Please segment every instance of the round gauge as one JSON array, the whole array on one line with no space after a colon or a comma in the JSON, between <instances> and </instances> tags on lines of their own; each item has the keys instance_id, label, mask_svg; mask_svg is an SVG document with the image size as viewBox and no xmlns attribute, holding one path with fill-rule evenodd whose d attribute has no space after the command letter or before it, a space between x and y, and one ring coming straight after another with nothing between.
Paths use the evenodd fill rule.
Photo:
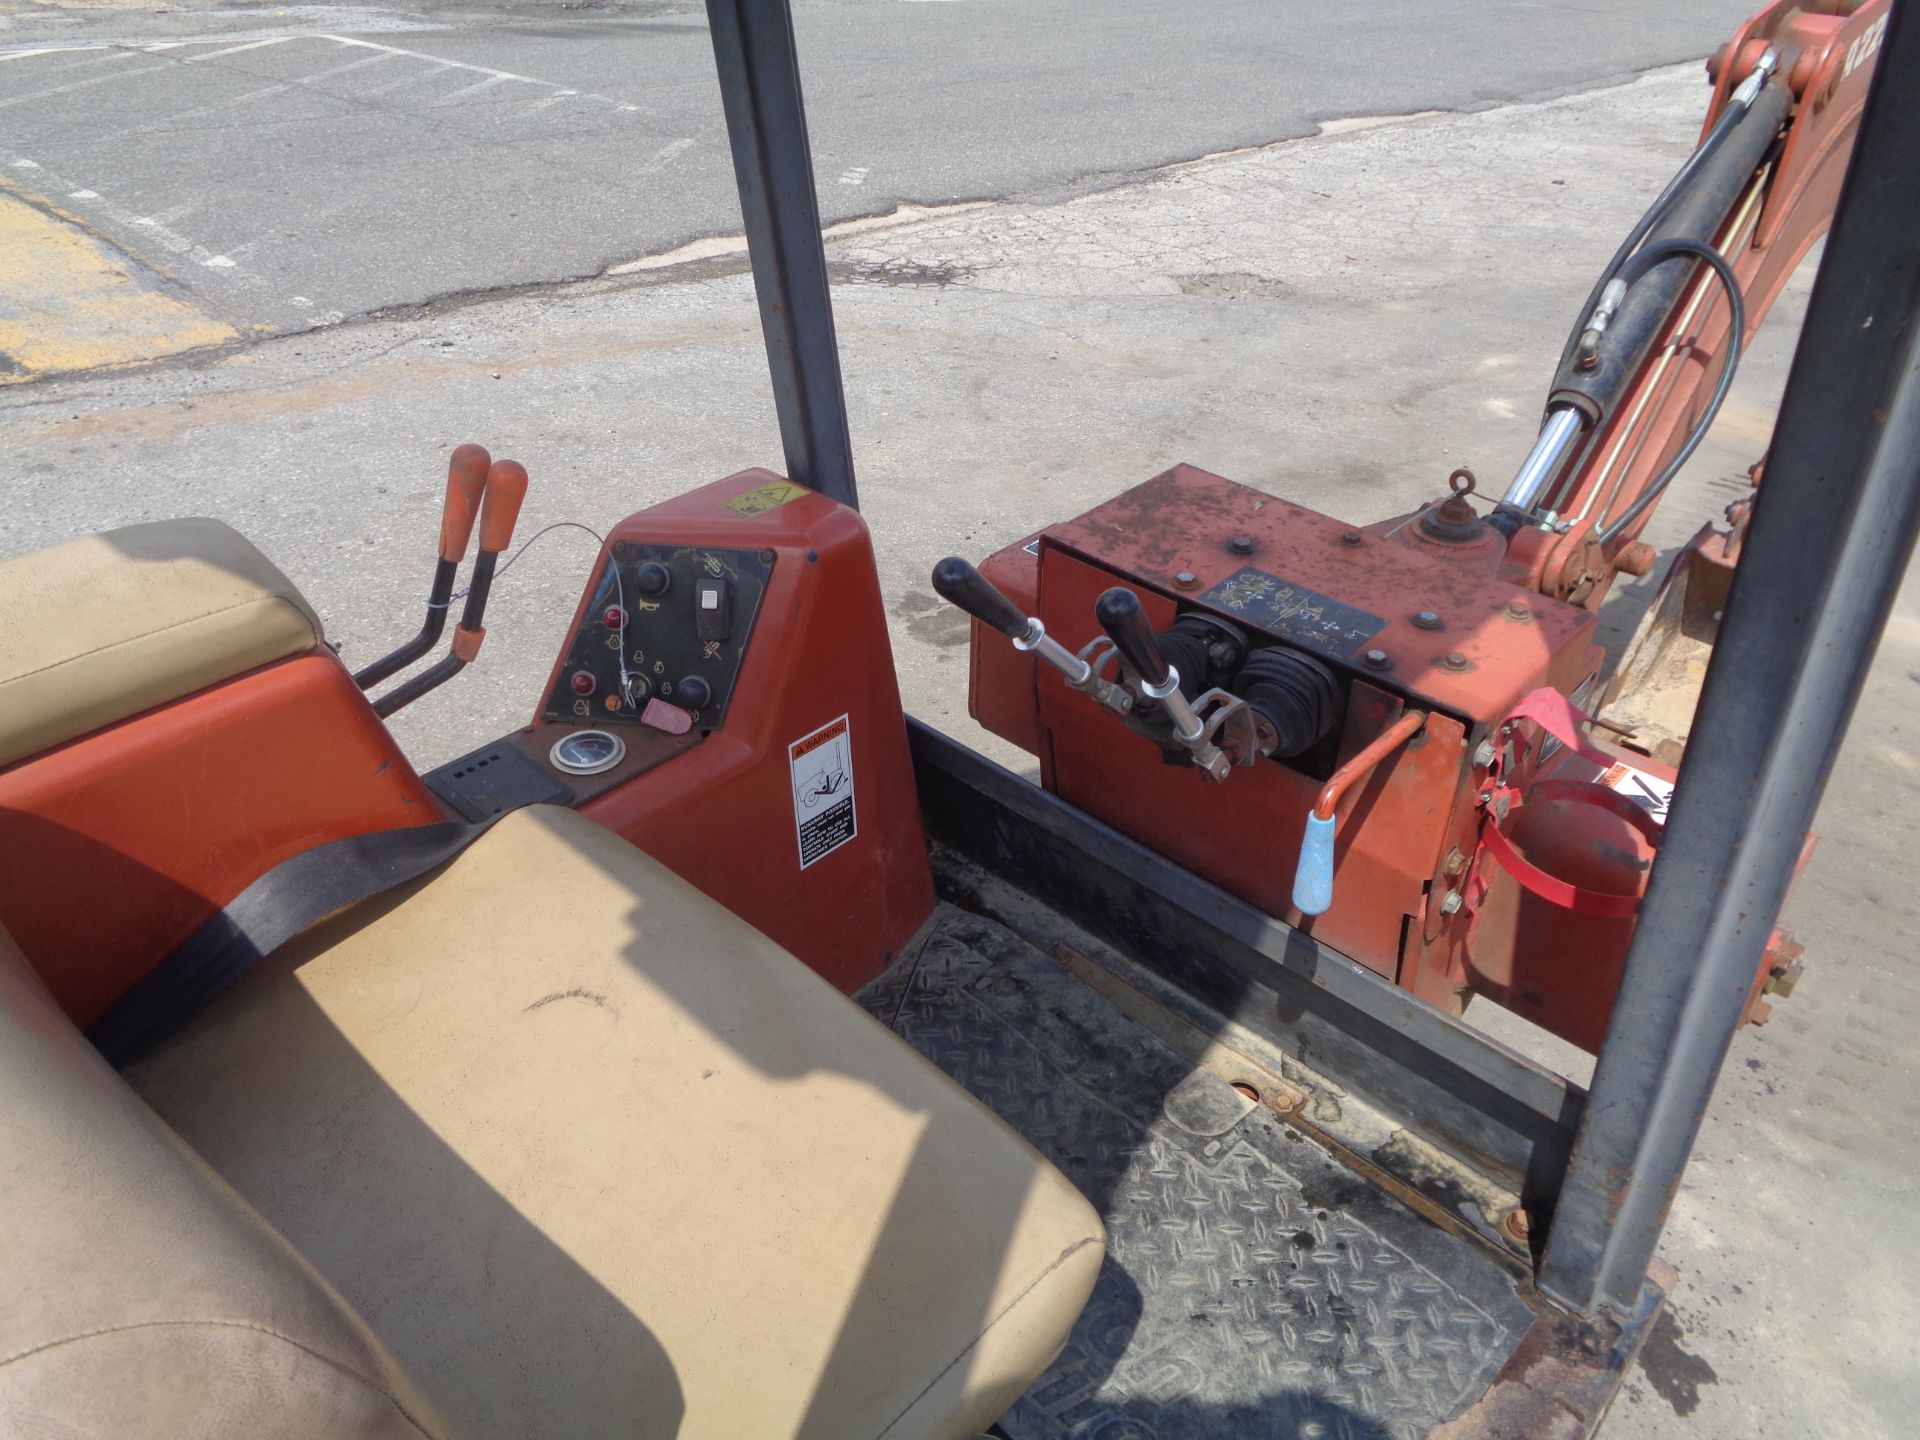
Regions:
<instances>
[{"instance_id":1,"label":"round gauge","mask_svg":"<svg viewBox=\"0 0 1920 1440\"><path fill-rule=\"evenodd\" d=\"M562 772L578 775L590 775L606 771L620 762L626 751L625 743L615 735L603 730L592 729L574 732L565 736L555 743L550 752L551 763Z\"/></svg>"}]
</instances>

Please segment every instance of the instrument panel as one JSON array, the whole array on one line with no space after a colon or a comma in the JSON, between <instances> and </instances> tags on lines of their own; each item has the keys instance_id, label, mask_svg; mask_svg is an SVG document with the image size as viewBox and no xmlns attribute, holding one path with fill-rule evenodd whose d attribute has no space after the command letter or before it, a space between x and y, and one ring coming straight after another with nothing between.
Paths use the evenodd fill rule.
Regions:
<instances>
[{"instance_id":1,"label":"instrument panel","mask_svg":"<svg viewBox=\"0 0 1920 1440\"><path fill-rule=\"evenodd\" d=\"M773 550L749 550L616 541L592 586L587 603L541 712L550 721L593 725L678 724L680 711L691 728L714 730L722 726L775 558Z\"/></svg>"}]
</instances>

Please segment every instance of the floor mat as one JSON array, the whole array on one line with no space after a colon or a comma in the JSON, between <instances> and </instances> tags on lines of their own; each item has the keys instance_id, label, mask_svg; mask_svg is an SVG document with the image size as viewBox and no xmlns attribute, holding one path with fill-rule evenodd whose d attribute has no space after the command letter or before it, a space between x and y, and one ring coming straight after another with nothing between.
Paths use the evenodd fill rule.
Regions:
<instances>
[{"instance_id":1,"label":"floor mat","mask_svg":"<svg viewBox=\"0 0 1920 1440\"><path fill-rule=\"evenodd\" d=\"M1417 1440L1483 1392L1532 1319L1508 1272L1479 1249L1437 1228L1355 1175L1270 1112L1190 1063L1001 925L944 905L920 950L861 993L867 1008L1027 1137L1101 1209L1109 1231L1108 1257L1092 1299L1058 1362L1000 1423L1017 1440Z\"/></svg>"}]
</instances>

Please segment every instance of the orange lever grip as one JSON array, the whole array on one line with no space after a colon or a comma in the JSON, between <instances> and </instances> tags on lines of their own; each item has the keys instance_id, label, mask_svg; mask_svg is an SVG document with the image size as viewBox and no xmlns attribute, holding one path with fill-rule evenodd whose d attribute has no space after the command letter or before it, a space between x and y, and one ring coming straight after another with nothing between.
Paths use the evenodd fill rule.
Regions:
<instances>
[{"instance_id":1,"label":"orange lever grip","mask_svg":"<svg viewBox=\"0 0 1920 1440\"><path fill-rule=\"evenodd\" d=\"M509 545L528 484L527 472L517 461L503 460L494 463L488 472L480 521L479 547L481 551L499 553Z\"/></svg>"},{"instance_id":2,"label":"orange lever grip","mask_svg":"<svg viewBox=\"0 0 1920 1440\"><path fill-rule=\"evenodd\" d=\"M464 557L471 537L492 458L484 447L473 444L463 444L454 450L450 459L439 543L439 558L456 564Z\"/></svg>"},{"instance_id":3,"label":"orange lever grip","mask_svg":"<svg viewBox=\"0 0 1920 1440\"><path fill-rule=\"evenodd\" d=\"M471 663L476 658L486 634L485 627L470 628L464 625L456 626L455 633L450 652L463 663Z\"/></svg>"}]
</instances>

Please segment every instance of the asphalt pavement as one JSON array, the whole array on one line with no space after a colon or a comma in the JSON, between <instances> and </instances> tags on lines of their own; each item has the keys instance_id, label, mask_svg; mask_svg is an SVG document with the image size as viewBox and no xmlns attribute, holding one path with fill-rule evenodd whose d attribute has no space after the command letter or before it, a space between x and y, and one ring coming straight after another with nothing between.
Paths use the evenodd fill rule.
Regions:
<instances>
[{"instance_id":1,"label":"asphalt pavement","mask_svg":"<svg viewBox=\"0 0 1920 1440\"><path fill-rule=\"evenodd\" d=\"M578 277L739 227L703 9L697 4L558 3L408 8L227 5L144 8L133 0L56 8L7 0L0 7L0 189L97 239L100 285L190 304L176 327L145 325L114 349L67 345L54 365L14 356L14 378L301 330L437 297ZM795 8L823 211L828 220L883 213L904 202L1053 197L1182 159L1311 134L1325 119L1479 107L1580 89L1708 52L1746 12L1749 0L1628 0L1599 7L1526 0L1386 0L1344 7L1224 0L800 0ZM117 310L110 296L78 323L85 334Z\"/></svg>"}]
</instances>

